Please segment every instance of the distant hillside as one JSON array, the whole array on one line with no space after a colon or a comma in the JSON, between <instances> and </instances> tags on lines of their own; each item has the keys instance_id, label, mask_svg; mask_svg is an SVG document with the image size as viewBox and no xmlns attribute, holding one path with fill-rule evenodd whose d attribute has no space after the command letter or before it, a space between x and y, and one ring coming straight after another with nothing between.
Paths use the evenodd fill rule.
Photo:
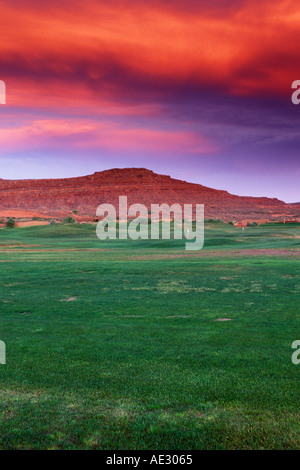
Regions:
<instances>
[{"instance_id":1,"label":"distant hillside","mask_svg":"<svg viewBox=\"0 0 300 470\"><path fill-rule=\"evenodd\" d=\"M287 204L280 200L263 197L242 197L231 194L225 191L212 189L201 185L174 179L169 176L160 175L144 168L125 168L108 170L81 177L60 179L30 180L6 180L0 179L0 212L18 211L33 212L46 216L60 218L76 211L81 219L94 217L98 205L102 203L110 203L118 207L118 195L128 195L128 204L143 203L150 209L151 203L181 203L205 203L205 218L220 218L226 221L234 220L239 222L256 220L257 221L266 221L288 219L300 219L300 204Z\"/></svg>"}]
</instances>

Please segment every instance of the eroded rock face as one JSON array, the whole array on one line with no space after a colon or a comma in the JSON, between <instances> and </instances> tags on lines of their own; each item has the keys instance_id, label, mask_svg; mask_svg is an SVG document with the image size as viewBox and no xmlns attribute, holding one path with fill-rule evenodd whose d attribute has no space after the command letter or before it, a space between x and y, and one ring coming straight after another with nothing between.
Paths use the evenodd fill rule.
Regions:
<instances>
[{"instance_id":1,"label":"eroded rock face","mask_svg":"<svg viewBox=\"0 0 300 470\"><path fill-rule=\"evenodd\" d=\"M225 221L264 220L300 219L300 204L286 204L278 199L243 197L236 196L224 191L216 190L200 185L174 179L169 176L159 175L149 170L141 168L107 170L83 177L59 179L31 180L6 180L0 179L0 211L15 210L34 211L49 217L63 217L75 210L82 217L94 217L99 204L108 203L118 207L119 196L127 196L129 205L136 203L141 203L147 206L150 211L151 203L167 204L180 203L205 204L205 218L219 218Z\"/></svg>"}]
</instances>

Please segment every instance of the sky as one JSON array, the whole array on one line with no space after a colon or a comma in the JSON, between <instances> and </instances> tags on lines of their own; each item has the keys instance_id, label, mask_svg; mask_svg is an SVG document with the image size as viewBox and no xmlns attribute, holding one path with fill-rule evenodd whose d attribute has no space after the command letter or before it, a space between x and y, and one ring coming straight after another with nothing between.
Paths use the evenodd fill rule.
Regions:
<instances>
[{"instance_id":1,"label":"sky","mask_svg":"<svg viewBox=\"0 0 300 470\"><path fill-rule=\"evenodd\" d=\"M84 0L37 0L0 0L0 79L6 83L6 105L0 105L0 179L56 178L80 176L111 168L142 167L177 178L242 195L275 197L288 202L300 202L300 107L291 103L292 82L300 79L299 41L300 37L300 6L295 1L283 0L179 0Z\"/></svg>"}]
</instances>

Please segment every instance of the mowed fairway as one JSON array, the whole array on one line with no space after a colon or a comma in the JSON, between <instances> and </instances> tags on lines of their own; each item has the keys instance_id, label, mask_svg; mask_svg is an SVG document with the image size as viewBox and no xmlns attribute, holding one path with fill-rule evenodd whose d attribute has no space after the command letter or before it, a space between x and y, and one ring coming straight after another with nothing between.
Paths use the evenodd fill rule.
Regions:
<instances>
[{"instance_id":1,"label":"mowed fairway","mask_svg":"<svg viewBox=\"0 0 300 470\"><path fill-rule=\"evenodd\" d=\"M299 275L300 225L274 225L240 229L220 223L206 225L205 248L198 252L186 252L182 241L98 241L94 225L62 225L0 230L0 340L6 341L7 365L0 365L0 448L5 449L300 449L299 408L299 389L300 367L292 363L292 342L300 339L299 305L300 295Z\"/></svg>"}]
</instances>

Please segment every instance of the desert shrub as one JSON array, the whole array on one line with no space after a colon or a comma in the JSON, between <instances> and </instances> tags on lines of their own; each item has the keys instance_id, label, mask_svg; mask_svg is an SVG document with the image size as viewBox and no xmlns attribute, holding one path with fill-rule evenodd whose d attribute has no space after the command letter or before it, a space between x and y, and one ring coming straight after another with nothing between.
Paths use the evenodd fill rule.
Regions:
<instances>
[{"instance_id":1,"label":"desert shrub","mask_svg":"<svg viewBox=\"0 0 300 470\"><path fill-rule=\"evenodd\" d=\"M15 220L13 218L9 218L6 223L6 227L10 228L14 228L15 226Z\"/></svg>"},{"instance_id":2,"label":"desert shrub","mask_svg":"<svg viewBox=\"0 0 300 470\"><path fill-rule=\"evenodd\" d=\"M223 220L221 219L215 219L211 218L209 219L205 219L205 222L208 223L223 223Z\"/></svg>"},{"instance_id":3,"label":"desert shrub","mask_svg":"<svg viewBox=\"0 0 300 470\"><path fill-rule=\"evenodd\" d=\"M63 223L66 224L75 223L75 220L70 216L66 217L64 220L63 218Z\"/></svg>"},{"instance_id":4,"label":"desert shrub","mask_svg":"<svg viewBox=\"0 0 300 470\"><path fill-rule=\"evenodd\" d=\"M257 222L253 221L255 222L250 223L252 222L247 222L247 227L253 227L258 225Z\"/></svg>"}]
</instances>

